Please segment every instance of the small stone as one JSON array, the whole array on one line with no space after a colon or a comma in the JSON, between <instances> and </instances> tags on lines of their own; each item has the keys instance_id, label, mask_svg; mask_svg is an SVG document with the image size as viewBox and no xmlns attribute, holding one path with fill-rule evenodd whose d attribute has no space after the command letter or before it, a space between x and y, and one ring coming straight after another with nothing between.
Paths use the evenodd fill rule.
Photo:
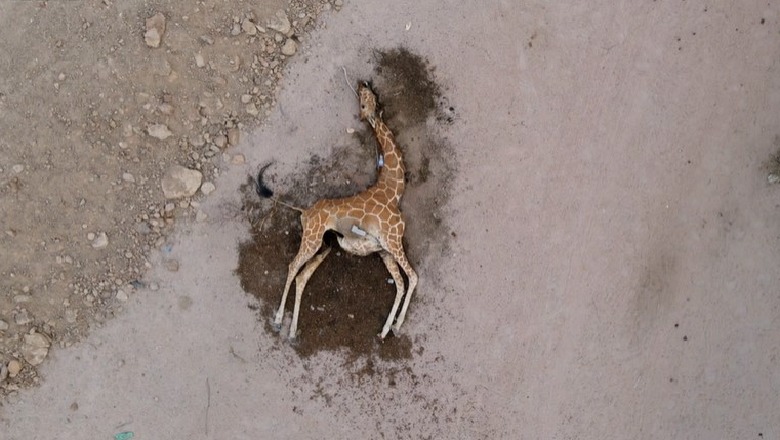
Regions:
<instances>
[{"instance_id":1,"label":"small stone","mask_svg":"<svg viewBox=\"0 0 780 440\"><path fill-rule=\"evenodd\" d=\"M92 243L92 247L96 249L101 249L107 247L109 243L109 240L106 233L104 232L100 232L96 237Z\"/></svg>"},{"instance_id":2,"label":"small stone","mask_svg":"<svg viewBox=\"0 0 780 440\"><path fill-rule=\"evenodd\" d=\"M216 146L220 148L224 148L227 142L227 137L222 134L218 134L218 135L214 137L213 142Z\"/></svg>"},{"instance_id":3,"label":"small stone","mask_svg":"<svg viewBox=\"0 0 780 440\"><path fill-rule=\"evenodd\" d=\"M216 189L214 184L210 182L204 182L200 189L203 194L208 196L211 193Z\"/></svg>"},{"instance_id":4,"label":"small stone","mask_svg":"<svg viewBox=\"0 0 780 440\"><path fill-rule=\"evenodd\" d=\"M24 169L24 165L20 164L16 164L11 167L11 168L14 173L21 173Z\"/></svg>"},{"instance_id":5,"label":"small stone","mask_svg":"<svg viewBox=\"0 0 780 440\"><path fill-rule=\"evenodd\" d=\"M292 28L289 20L284 10L278 10L272 18L268 22L266 27L270 28L282 34L287 35L291 33Z\"/></svg>"},{"instance_id":6,"label":"small stone","mask_svg":"<svg viewBox=\"0 0 780 440\"><path fill-rule=\"evenodd\" d=\"M3 320L0 320L0 331L4 331L8 329L9 328L9 324Z\"/></svg>"},{"instance_id":7,"label":"small stone","mask_svg":"<svg viewBox=\"0 0 780 440\"><path fill-rule=\"evenodd\" d=\"M151 291L155 291L159 290L159 284L153 282L149 284L149 288Z\"/></svg>"},{"instance_id":8,"label":"small stone","mask_svg":"<svg viewBox=\"0 0 780 440\"><path fill-rule=\"evenodd\" d=\"M246 104L252 101L252 95L250 94L243 94L240 99L243 104Z\"/></svg>"},{"instance_id":9,"label":"small stone","mask_svg":"<svg viewBox=\"0 0 780 440\"><path fill-rule=\"evenodd\" d=\"M246 105L245 110L247 113L254 117L258 116L259 112L259 111L255 104L254 103L250 103Z\"/></svg>"},{"instance_id":10,"label":"small stone","mask_svg":"<svg viewBox=\"0 0 780 440\"><path fill-rule=\"evenodd\" d=\"M88 236L86 236L89 241L93 241L95 239L96 235L93 233L91 232L86 235Z\"/></svg>"},{"instance_id":11,"label":"small stone","mask_svg":"<svg viewBox=\"0 0 780 440\"><path fill-rule=\"evenodd\" d=\"M293 40L289 38L285 41L285 42L281 49L282 54L286 56L290 56L294 55L297 49L297 43Z\"/></svg>"},{"instance_id":12,"label":"small stone","mask_svg":"<svg viewBox=\"0 0 780 440\"><path fill-rule=\"evenodd\" d=\"M351 134L353 134L355 131L355 129L350 127L348 128L346 128L346 133Z\"/></svg>"},{"instance_id":13,"label":"small stone","mask_svg":"<svg viewBox=\"0 0 780 440\"><path fill-rule=\"evenodd\" d=\"M179 262L175 259L168 259L164 261L164 265L167 270L171 272L177 272L179 269Z\"/></svg>"},{"instance_id":14,"label":"small stone","mask_svg":"<svg viewBox=\"0 0 780 440\"><path fill-rule=\"evenodd\" d=\"M6 379L8 376L8 369L6 365L4 364L0 364L0 383L1 383L6 380Z\"/></svg>"},{"instance_id":15,"label":"small stone","mask_svg":"<svg viewBox=\"0 0 780 440\"><path fill-rule=\"evenodd\" d=\"M7 368L9 377L14 378L18 375L21 370L21 363L17 360L14 359L9 362Z\"/></svg>"},{"instance_id":16,"label":"small stone","mask_svg":"<svg viewBox=\"0 0 780 440\"><path fill-rule=\"evenodd\" d=\"M770 173L767 177L768 183L771 184L775 184L780 183L780 174L772 173Z\"/></svg>"},{"instance_id":17,"label":"small stone","mask_svg":"<svg viewBox=\"0 0 780 440\"><path fill-rule=\"evenodd\" d=\"M29 295L15 295L13 299L14 303L26 303L31 301L32 297Z\"/></svg>"},{"instance_id":18,"label":"small stone","mask_svg":"<svg viewBox=\"0 0 780 440\"><path fill-rule=\"evenodd\" d=\"M162 113L168 115L172 114L173 112L173 107L171 104L167 103L163 103L158 106L158 110Z\"/></svg>"},{"instance_id":19,"label":"small stone","mask_svg":"<svg viewBox=\"0 0 780 440\"><path fill-rule=\"evenodd\" d=\"M240 131L237 127L233 127L228 129L227 133L228 143L231 145L238 145L238 144L240 140Z\"/></svg>"},{"instance_id":20,"label":"small stone","mask_svg":"<svg viewBox=\"0 0 780 440\"><path fill-rule=\"evenodd\" d=\"M231 162L232 164L239 165L244 164L246 160L244 155L242 154L236 154L236 155L232 157Z\"/></svg>"},{"instance_id":21,"label":"small stone","mask_svg":"<svg viewBox=\"0 0 780 440\"><path fill-rule=\"evenodd\" d=\"M162 124L152 124L147 127L147 133L151 136L158 139L163 140L169 138L173 134L166 125Z\"/></svg>"},{"instance_id":22,"label":"small stone","mask_svg":"<svg viewBox=\"0 0 780 440\"><path fill-rule=\"evenodd\" d=\"M334 2L334 6L339 7L341 7L343 4L343 0L335 0Z\"/></svg>"},{"instance_id":23,"label":"small stone","mask_svg":"<svg viewBox=\"0 0 780 440\"><path fill-rule=\"evenodd\" d=\"M51 342L48 337L40 333L24 334L24 343L21 349L22 355L27 362L34 366L41 364L47 355L51 344Z\"/></svg>"},{"instance_id":24,"label":"small stone","mask_svg":"<svg viewBox=\"0 0 780 440\"><path fill-rule=\"evenodd\" d=\"M160 45L162 37L165 31L166 24L164 15L159 12L146 20L146 31L144 37L146 44L150 47L156 48Z\"/></svg>"},{"instance_id":25,"label":"small stone","mask_svg":"<svg viewBox=\"0 0 780 440\"><path fill-rule=\"evenodd\" d=\"M117 291L116 295L116 299L121 302L126 302L128 301L128 297L127 293L120 289L120 290Z\"/></svg>"},{"instance_id":26,"label":"small stone","mask_svg":"<svg viewBox=\"0 0 780 440\"><path fill-rule=\"evenodd\" d=\"M250 20L249 19L245 19L242 23L241 27L243 32L247 34L248 35L253 36L257 34L257 28L255 24Z\"/></svg>"},{"instance_id":27,"label":"small stone","mask_svg":"<svg viewBox=\"0 0 780 440\"><path fill-rule=\"evenodd\" d=\"M122 174L122 180L129 183L133 183L135 182L135 178L134 177L131 173L126 172Z\"/></svg>"},{"instance_id":28,"label":"small stone","mask_svg":"<svg viewBox=\"0 0 780 440\"><path fill-rule=\"evenodd\" d=\"M189 197L195 194L200 187L202 180L202 176L201 172L183 167L179 165L173 165L166 173L162 179L161 185L165 198L170 199Z\"/></svg>"},{"instance_id":29,"label":"small stone","mask_svg":"<svg viewBox=\"0 0 780 440\"><path fill-rule=\"evenodd\" d=\"M198 68L202 68L205 67L206 64L205 59L202 54L198 53L195 56L195 61L196 65Z\"/></svg>"},{"instance_id":30,"label":"small stone","mask_svg":"<svg viewBox=\"0 0 780 440\"><path fill-rule=\"evenodd\" d=\"M30 316L29 312L25 309L20 309L14 316L14 320L16 324L21 326L26 325L33 322L33 318Z\"/></svg>"},{"instance_id":31,"label":"small stone","mask_svg":"<svg viewBox=\"0 0 780 440\"><path fill-rule=\"evenodd\" d=\"M208 216L208 215L201 210L198 210L196 214L195 218L197 222L202 222L206 220Z\"/></svg>"}]
</instances>

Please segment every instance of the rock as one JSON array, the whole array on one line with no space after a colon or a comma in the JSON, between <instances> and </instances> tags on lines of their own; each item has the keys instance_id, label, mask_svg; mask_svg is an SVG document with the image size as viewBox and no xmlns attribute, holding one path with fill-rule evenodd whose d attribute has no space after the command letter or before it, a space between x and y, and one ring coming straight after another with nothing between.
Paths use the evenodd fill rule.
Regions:
<instances>
[{"instance_id":1,"label":"rock","mask_svg":"<svg viewBox=\"0 0 780 440\"><path fill-rule=\"evenodd\" d=\"M147 127L147 133L151 136L158 139L162 140L166 139L172 135L173 133L169 130L167 126L163 124L152 124Z\"/></svg>"},{"instance_id":2,"label":"rock","mask_svg":"<svg viewBox=\"0 0 780 440\"><path fill-rule=\"evenodd\" d=\"M245 163L246 160L244 155L242 154L237 154L231 159L231 163L236 165L240 165Z\"/></svg>"},{"instance_id":3,"label":"rock","mask_svg":"<svg viewBox=\"0 0 780 440\"><path fill-rule=\"evenodd\" d=\"M335 0L334 2L334 6L339 7L341 7L343 4L343 0Z\"/></svg>"},{"instance_id":4,"label":"rock","mask_svg":"<svg viewBox=\"0 0 780 440\"><path fill-rule=\"evenodd\" d=\"M24 343L22 346L21 351L22 355L27 362L34 366L41 364L47 355L51 344L51 342L48 337L40 333L24 334Z\"/></svg>"},{"instance_id":5,"label":"rock","mask_svg":"<svg viewBox=\"0 0 780 440\"><path fill-rule=\"evenodd\" d=\"M13 299L14 303L26 303L31 301L32 300L32 296L28 295L15 295Z\"/></svg>"},{"instance_id":6,"label":"rock","mask_svg":"<svg viewBox=\"0 0 780 440\"><path fill-rule=\"evenodd\" d=\"M254 103L250 103L246 105L245 110L248 114L254 117L258 116L259 112L259 110Z\"/></svg>"},{"instance_id":7,"label":"rock","mask_svg":"<svg viewBox=\"0 0 780 440\"><path fill-rule=\"evenodd\" d=\"M252 95L250 94L243 94L240 99L243 104L246 104L252 101Z\"/></svg>"},{"instance_id":8,"label":"rock","mask_svg":"<svg viewBox=\"0 0 780 440\"><path fill-rule=\"evenodd\" d=\"M267 23L267 27L276 31L282 34L287 35L291 33L292 28L289 20L284 10L278 10L275 14Z\"/></svg>"},{"instance_id":9,"label":"rock","mask_svg":"<svg viewBox=\"0 0 780 440\"><path fill-rule=\"evenodd\" d=\"M21 173L24 169L24 165L20 164L16 164L11 167L11 168L14 173Z\"/></svg>"},{"instance_id":10,"label":"rock","mask_svg":"<svg viewBox=\"0 0 780 440\"><path fill-rule=\"evenodd\" d=\"M96 234L89 232L86 237L89 241L93 241L96 237Z\"/></svg>"},{"instance_id":11,"label":"rock","mask_svg":"<svg viewBox=\"0 0 780 440\"><path fill-rule=\"evenodd\" d=\"M3 320L0 320L0 331L4 331L8 329L9 328L9 324Z\"/></svg>"},{"instance_id":12,"label":"rock","mask_svg":"<svg viewBox=\"0 0 780 440\"><path fill-rule=\"evenodd\" d=\"M179 269L179 264L178 260L174 259L166 259L164 262L164 266L168 271L173 272L177 272Z\"/></svg>"},{"instance_id":13,"label":"rock","mask_svg":"<svg viewBox=\"0 0 780 440\"><path fill-rule=\"evenodd\" d=\"M109 243L109 240L106 233L104 232L100 232L96 237L91 244L93 248L97 249L101 249L107 247Z\"/></svg>"},{"instance_id":14,"label":"rock","mask_svg":"<svg viewBox=\"0 0 780 440\"><path fill-rule=\"evenodd\" d=\"M4 364L0 364L0 383L2 383L8 376L8 369L6 365Z\"/></svg>"},{"instance_id":15,"label":"rock","mask_svg":"<svg viewBox=\"0 0 780 440\"><path fill-rule=\"evenodd\" d=\"M201 187L201 191L203 194L208 196L211 193L216 189L214 184L210 182L205 182Z\"/></svg>"},{"instance_id":16,"label":"rock","mask_svg":"<svg viewBox=\"0 0 780 440\"><path fill-rule=\"evenodd\" d=\"M7 368L9 377L13 378L17 376L21 370L21 363L18 361L14 359L9 362Z\"/></svg>"},{"instance_id":17,"label":"rock","mask_svg":"<svg viewBox=\"0 0 780 440\"><path fill-rule=\"evenodd\" d=\"M288 38L283 45L281 49L282 54L287 56L291 56L294 55L297 49L297 43L293 40L289 38Z\"/></svg>"},{"instance_id":18,"label":"rock","mask_svg":"<svg viewBox=\"0 0 780 440\"><path fill-rule=\"evenodd\" d=\"M201 185L202 179L202 174L198 171L189 169L179 165L173 165L166 173L163 177L161 182L162 188L165 198L172 199L192 196L197 192Z\"/></svg>"},{"instance_id":19,"label":"rock","mask_svg":"<svg viewBox=\"0 0 780 440\"><path fill-rule=\"evenodd\" d=\"M236 127L232 127L227 130L227 134L228 142L231 145L237 145L240 141L240 130Z\"/></svg>"},{"instance_id":20,"label":"rock","mask_svg":"<svg viewBox=\"0 0 780 440\"><path fill-rule=\"evenodd\" d=\"M201 222L205 221L208 216L202 210L198 210L195 218L197 222Z\"/></svg>"},{"instance_id":21,"label":"rock","mask_svg":"<svg viewBox=\"0 0 780 440\"><path fill-rule=\"evenodd\" d=\"M771 184L775 184L780 183L780 175L779 175L775 173L770 173L767 177L768 183Z\"/></svg>"},{"instance_id":22,"label":"rock","mask_svg":"<svg viewBox=\"0 0 780 440\"><path fill-rule=\"evenodd\" d=\"M21 326L26 325L33 322L33 318L30 316L29 312L25 309L20 309L14 316L14 320L16 324Z\"/></svg>"},{"instance_id":23,"label":"rock","mask_svg":"<svg viewBox=\"0 0 780 440\"><path fill-rule=\"evenodd\" d=\"M128 301L128 297L127 293L120 289L120 290L117 291L116 295L116 299L121 302L126 302Z\"/></svg>"},{"instance_id":24,"label":"rock","mask_svg":"<svg viewBox=\"0 0 780 440\"><path fill-rule=\"evenodd\" d=\"M250 20L249 19L245 19L242 23L241 28L247 35L253 36L257 34L257 28L255 24Z\"/></svg>"},{"instance_id":25,"label":"rock","mask_svg":"<svg viewBox=\"0 0 780 440\"><path fill-rule=\"evenodd\" d=\"M220 148L224 148L227 142L227 137L222 134L218 134L218 135L214 137L213 141L216 146Z\"/></svg>"},{"instance_id":26,"label":"rock","mask_svg":"<svg viewBox=\"0 0 780 440\"><path fill-rule=\"evenodd\" d=\"M159 12L146 20L146 31L144 37L146 44L150 47L156 48L160 45L162 37L165 31L166 24L164 15Z\"/></svg>"},{"instance_id":27,"label":"rock","mask_svg":"<svg viewBox=\"0 0 780 440\"><path fill-rule=\"evenodd\" d=\"M133 183L135 182L135 178L134 177L131 173L126 172L122 174L122 180L129 183Z\"/></svg>"},{"instance_id":28,"label":"rock","mask_svg":"<svg viewBox=\"0 0 780 440\"><path fill-rule=\"evenodd\" d=\"M205 59L202 54L199 53L195 55L195 61L196 65L198 68L202 68L205 67L206 64Z\"/></svg>"}]
</instances>

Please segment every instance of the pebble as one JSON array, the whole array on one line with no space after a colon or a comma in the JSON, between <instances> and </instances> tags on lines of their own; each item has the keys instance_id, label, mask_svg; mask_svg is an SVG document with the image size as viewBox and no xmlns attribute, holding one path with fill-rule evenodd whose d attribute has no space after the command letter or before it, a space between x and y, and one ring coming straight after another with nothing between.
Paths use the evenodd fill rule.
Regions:
<instances>
[{"instance_id":1,"label":"pebble","mask_svg":"<svg viewBox=\"0 0 780 440\"><path fill-rule=\"evenodd\" d=\"M11 168L14 173L21 173L24 169L24 165L20 164L16 164L11 167Z\"/></svg>"},{"instance_id":2,"label":"pebble","mask_svg":"<svg viewBox=\"0 0 780 440\"><path fill-rule=\"evenodd\" d=\"M2 383L8 376L8 369L6 365L4 364L0 364L0 383Z\"/></svg>"},{"instance_id":3,"label":"pebble","mask_svg":"<svg viewBox=\"0 0 780 440\"><path fill-rule=\"evenodd\" d=\"M202 222L206 220L208 216L208 215L201 210L198 210L196 214L195 218L197 222Z\"/></svg>"},{"instance_id":4,"label":"pebble","mask_svg":"<svg viewBox=\"0 0 780 440\"><path fill-rule=\"evenodd\" d=\"M126 172L122 174L122 180L126 182L133 183L135 182L135 178L134 178L133 174Z\"/></svg>"},{"instance_id":5,"label":"pebble","mask_svg":"<svg viewBox=\"0 0 780 440\"><path fill-rule=\"evenodd\" d=\"M3 320L0 320L0 331L4 331L8 329L9 328L9 324Z\"/></svg>"},{"instance_id":6,"label":"pebble","mask_svg":"<svg viewBox=\"0 0 780 440\"><path fill-rule=\"evenodd\" d=\"M205 59L202 54L199 53L195 55L195 61L196 65L198 68L202 68L205 67L206 64Z\"/></svg>"},{"instance_id":7,"label":"pebble","mask_svg":"<svg viewBox=\"0 0 780 440\"><path fill-rule=\"evenodd\" d=\"M250 103L246 105L245 110L247 113L254 117L258 116L259 112L259 111L255 104L254 103Z\"/></svg>"},{"instance_id":8,"label":"pebble","mask_svg":"<svg viewBox=\"0 0 780 440\"><path fill-rule=\"evenodd\" d=\"M14 320L17 325L26 325L32 322L33 322L33 318L30 316L29 312L25 309L21 309L14 315Z\"/></svg>"},{"instance_id":9,"label":"pebble","mask_svg":"<svg viewBox=\"0 0 780 440\"><path fill-rule=\"evenodd\" d=\"M248 35L253 36L257 34L257 28L255 24L250 20L249 19L245 19L242 23L241 27L243 31L244 32Z\"/></svg>"},{"instance_id":10,"label":"pebble","mask_svg":"<svg viewBox=\"0 0 780 440\"><path fill-rule=\"evenodd\" d=\"M350 127L348 128L346 128L346 133L351 134L353 134L355 131L355 129Z\"/></svg>"},{"instance_id":11,"label":"pebble","mask_svg":"<svg viewBox=\"0 0 780 440\"><path fill-rule=\"evenodd\" d=\"M7 368L9 377L13 378L17 376L21 370L21 363L17 360L14 359L9 362Z\"/></svg>"},{"instance_id":12,"label":"pebble","mask_svg":"<svg viewBox=\"0 0 780 440\"><path fill-rule=\"evenodd\" d=\"M216 189L214 184L210 182L204 182L200 189L203 194L208 196L211 193Z\"/></svg>"},{"instance_id":13,"label":"pebble","mask_svg":"<svg viewBox=\"0 0 780 440\"><path fill-rule=\"evenodd\" d=\"M13 299L14 303L26 303L31 301L32 297L29 295L15 295Z\"/></svg>"},{"instance_id":14,"label":"pebble","mask_svg":"<svg viewBox=\"0 0 780 440\"><path fill-rule=\"evenodd\" d=\"M770 173L767 177L768 183L771 184L775 184L780 183L780 175L779 175L775 173Z\"/></svg>"},{"instance_id":15,"label":"pebble","mask_svg":"<svg viewBox=\"0 0 780 440\"><path fill-rule=\"evenodd\" d=\"M96 237L92 243L92 247L96 249L101 249L107 247L109 243L109 240L106 233L104 232L100 232Z\"/></svg>"},{"instance_id":16,"label":"pebble","mask_svg":"<svg viewBox=\"0 0 780 440\"><path fill-rule=\"evenodd\" d=\"M159 290L159 284L153 282L149 284L149 288L151 291L155 291Z\"/></svg>"},{"instance_id":17,"label":"pebble","mask_svg":"<svg viewBox=\"0 0 780 440\"><path fill-rule=\"evenodd\" d=\"M47 355L51 344L51 342L48 337L40 333L24 334L24 344L22 345L21 352L25 360L30 364L34 366L41 364Z\"/></svg>"},{"instance_id":18,"label":"pebble","mask_svg":"<svg viewBox=\"0 0 780 440\"><path fill-rule=\"evenodd\" d=\"M294 55L297 49L297 43L293 40L288 38L285 42L281 49L282 54L286 56L290 56Z\"/></svg>"},{"instance_id":19,"label":"pebble","mask_svg":"<svg viewBox=\"0 0 780 440\"><path fill-rule=\"evenodd\" d=\"M146 20L146 31L144 37L145 43L150 47L156 48L160 45L162 37L165 31L166 21L164 14L158 12Z\"/></svg>"},{"instance_id":20,"label":"pebble","mask_svg":"<svg viewBox=\"0 0 780 440\"><path fill-rule=\"evenodd\" d=\"M335 0L334 2L334 6L341 7L343 4L343 0Z\"/></svg>"},{"instance_id":21,"label":"pebble","mask_svg":"<svg viewBox=\"0 0 780 440\"><path fill-rule=\"evenodd\" d=\"M89 241L93 241L95 239L96 235L94 233L90 232L86 236Z\"/></svg>"},{"instance_id":22,"label":"pebble","mask_svg":"<svg viewBox=\"0 0 780 440\"><path fill-rule=\"evenodd\" d=\"M218 135L214 137L213 142L216 146L220 148L224 148L227 142L227 137L222 134L218 134Z\"/></svg>"},{"instance_id":23,"label":"pebble","mask_svg":"<svg viewBox=\"0 0 780 440\"><path fill-rule=\"evenodd\" d=\"M158 139L163 140L169 138L173 134L166 125L162 124L152 124L147 127L147 133L151 136Z\"/></svg>"},{"instance_id":24,"label":"pebble","mask_svg":"<svg viewBox=\"0 0 780 440\"><path fill-rule=\"evenodd\" d=\"M280 33L286 35L290 34L292 29L290 22L284 10L278 10L272 18L268 22L266 27L267 27Z\"/></svg>"},{"instance_id":25,"label":"pebble","mask_svg":"<svg viewBox=\"0 0 780 440\"><path fill-rule=\"evenodd\" d=\"M126 302L128 301L128 297L127 293L120 289L120 290L117 291L116 295L116 299L121 302Z\"/></svg>"},{"instance_id":26,"label":"pebble","mask_svg":"<svg viewBox=\"0 0 780 440\"><path fill-rule=\"evenodd\" d=\"M239 143L240 139L240 130L236 127L232 127L228 129L227 133L228 143L231 145L236 145Z\"/></svg>"},{"instance_id":27,"label":"pebble","mask_svg":"<svg viewBox=\"0 0 780 440\"><path fill-rule=\"evenodd\" d=\"M178 260L174 259L168 259L164 261L164 266L168 271L173 272L177 272L179 269L179 264Z\"/></svg>"},{"instance_id":28,"label":"pebble","mask_svg":"<svg viewBox=\"0 0 780 440\"><path fill-rule=\"evenodd\" d=\"M166 199L173 199L192 196L197 192L201 185L202 180L202 176L201 172L183 167L179 165L173 165L166 173L163 177L161 183L163 192Z\"/></svg>"},{"instance_id":29,"label":"pebble","mask_svg":"<svg viewBox=\"0 0 780 440\"><path fill-rule=\"evenodd\" d=\"M231 162L232 164L239 165L244 164L246 160L244 155L242 154L236 154L236 155L232 157Z\"/></svg>"},{"instance_id":30,"label":"pebble","mask_svg":"<svg viewBox=\"0 0 780 440\"><path fill-rule=\"evenodd\" d=\"M242 103L246 104L252 101L252 95L250 94L243 94L240 99Z\"/></svg>"}]
</instances>

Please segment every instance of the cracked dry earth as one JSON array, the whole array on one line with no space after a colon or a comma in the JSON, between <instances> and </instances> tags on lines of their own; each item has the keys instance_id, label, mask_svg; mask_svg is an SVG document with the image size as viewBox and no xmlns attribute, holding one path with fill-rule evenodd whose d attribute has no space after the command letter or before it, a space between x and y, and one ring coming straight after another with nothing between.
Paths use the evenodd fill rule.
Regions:
<instances>
[{"instance_id":1,"label":"cracked dry earth","mask_svg":"<svg viewBox=\"0 0 780 440\"><path fill-rule=\"evenodd\" d=\"M0 258L0 396L9 396L40 381L36 367L44 361L51 346L69 347L118 312L142 282L143 272L151 266L147 257L152 250L166 250L168 235L177 224L204 220L198 202L214 189L213 180L227 167L244 163L243 155L230 153L243 132L261 123L273 107L286 62L307 40L307 34L318 26L320 13L339 10L342 2L265 0L257 2L211 0L162 2L90 0L83 2L57 1L0 2ZM178 261L170 259L163 262L168 271L178 271Z\"/></svg>"}]
</instances>

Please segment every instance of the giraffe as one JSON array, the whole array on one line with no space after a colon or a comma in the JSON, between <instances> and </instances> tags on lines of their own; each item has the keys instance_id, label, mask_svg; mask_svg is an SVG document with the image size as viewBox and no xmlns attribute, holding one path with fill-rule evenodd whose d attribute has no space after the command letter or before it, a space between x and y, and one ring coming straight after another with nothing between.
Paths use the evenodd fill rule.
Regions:
<instances>
[{"instance_id":1,"label":"giraffe","mask_svg":"<svg viewBox=\"0 0 780 440\"><path fill-rule=\"evenodd\" d=\"M276 328L281 328L287 296L294 279L296 286L295 299L289 337L295 339L302 294L308 280L331 251L329 245L323 245L323 236L326 231L336 231L339 245L345 251L355 255L362 256L378 253L396 285L396 295L390 312L378 336L383 340L392 329L396 335L404 321L411 297L419 278L405 255L402 240L405 229L405 224L399 205L405 186L405 171L401 150L395 141L393 133L383 121L376 94L368 81L359 82L357 95L360 103L359 119L367 122L373 130L381 151L378 163L379 171L375 184L364 191L353 196L336 199L322 199L305 209L293 206L273 198L273 192L263 184L262 176L268 164L260 170L257 177L257 192L262 197L267 197L301 213L302 235L301 243L297 254L288 267L288 273L280 304L273 321ZM399 266L408 277L408 289L406 290Z\"/></svg>"}]
</instances>

